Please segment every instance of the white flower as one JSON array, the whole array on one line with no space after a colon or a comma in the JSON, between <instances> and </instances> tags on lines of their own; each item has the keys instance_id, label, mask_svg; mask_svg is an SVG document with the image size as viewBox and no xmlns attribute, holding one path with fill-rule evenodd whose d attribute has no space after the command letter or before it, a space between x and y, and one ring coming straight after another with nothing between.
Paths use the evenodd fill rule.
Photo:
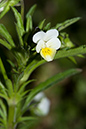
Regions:
<instances>
[{"instance_id":1,"label":"white flower","mask_svg":"<svg viewBox=\"0 0 86 129\"><path fill-rule=\"evenodd\" d=\"M50 101L45 95L43 92L41 92L37 94L34 98L35 101L38 102L39 102L35 108L34 111L35 114L39 116L44 116L48 114L49 113L50 105Z\"/></svg>"},{"instance_id":2,"label":"white flower","mask_svg":"<svg viewBox=\"0 0 86 129\"><path fill-rule=\"evenodd\" d=\"M1 7L0 10L1 13L4 9L4 7Z\"/></svg>"},{"instance_id":3,"label":"white flower","mask_svg":"<svg viewBox=\"0 0 86 129\"><path fill-rule=\"evenodd\" d=\"M37 43L36 50L37 54L38 53L40 52L41 56L47 61L52 61L53 60L56 53L56 49L57 50L61 47L61 43L59 39L57 38L59 34L57 30L55 29L51 29L46 32L40 31L36 33L33 37L33 39L32 39L34 43Z\"/></svg>"}]
</instances>

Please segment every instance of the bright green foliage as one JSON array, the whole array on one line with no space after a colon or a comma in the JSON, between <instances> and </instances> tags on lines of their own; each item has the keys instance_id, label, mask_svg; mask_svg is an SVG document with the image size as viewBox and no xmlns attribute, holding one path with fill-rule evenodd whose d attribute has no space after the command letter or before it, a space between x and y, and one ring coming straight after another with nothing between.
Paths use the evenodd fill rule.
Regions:
<instances>
[{"instance_id":1,"label":"bright green foliage","mask_svg":"<svg viewBox=\"0 0 86 129\"><path fill-rule=\"evenodd\" d=\"M31 82L35 81L35 79L30 80L30 78L29 78L31 74L35 69L41 65L42 65L47 62L46 61L40 58L39 54L36 53L36 49L35 46L32 41L32 37L35 32L35 28L33 28L33 23L32 18L34 11L35 13L36 5L33 5L27 13L25 17L26 23L24 23L24 20L22 16L23 14L17 11L17 9L13 7L13 6L17 4L20 0L9 0L5 2L5 0L3 0L0 5L0 7L5 7L3 11L0 15L1 19L9 10L11 6L11 8L15 16L16 22L16 24L15 24L19 40L19 44L15 44L11 36L3 24L0 24L0 34L2 37L2 39L0 39L0 43L9 50L13 57L15 61L14 63L13 60L9 59L7 60L11 67L11 69L10 78L4 67L4 65L0 57L0 70L3 78L3 82L1 79L0 84L0 98L1 96L0 103L1 108L0 113L0 128L5 129L14 129L18 124L18 129L29 129L30 125L33 121L37 120L37 117L31 116L25 116L25 112L29 110L32 103L31 103L36 94L56 84L64 79L79 73L82 71L79 69L70 69L61 73L59 73L55 75L43 82L39 84L39 85L32 89L27 88ZM70 59L74 62L76 63L76 61L74 57L77 56L83 57L82 54L86 54L86 46L84 45L77 47L75 47L75 46L69 38L69 35L64 32L65 33L60 33L59 38L61 41L62 45L60 49L56 54L55 59L66 58L66 57ZM55 28L60 31L64 29L70 25L81 19L78 17L66 21L62 23L58 24L53 28ZM51 22L50 22L45 25L45 20L41 21L39 25L38 24L39 29L46 31L50 29L51 29ZM3 100L4 98L5 100L7 105L7 109Z\"/></svg>"}]
</instances>

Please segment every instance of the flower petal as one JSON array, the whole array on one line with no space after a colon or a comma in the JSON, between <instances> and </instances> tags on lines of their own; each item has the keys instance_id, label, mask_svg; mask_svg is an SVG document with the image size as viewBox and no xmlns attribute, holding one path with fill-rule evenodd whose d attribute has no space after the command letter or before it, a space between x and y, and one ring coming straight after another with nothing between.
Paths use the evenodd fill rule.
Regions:
<instances>
[{"instance_id":1,"label":"flower petal","mask_svg":"<svg viewBox=\"0 0 86 129\"><path fill-rule=\"evenodd\" d=\"M60 48L61 47L61 43L59 39L57 38L53 38L46 43L47 47L56 49L56 50Z\"/></svg>"},{"instance_id":2,"label":"flower petal","mask_svg":"<svg viewBox=\"0 0 86 129\"><path fill-rule=\"evenodd\" d=\"M56 53L56 49L52 48L42 48L42 50L40 52L41 56L47 61L48 61L48 62L53 60Z\"/></svg>"},{"instance_id":3,"label":"flower petal","mask_svg":"<svg viewBox=\"0 0 86 129\"><path fill-rule=\"evenodd\" d=\"M32 39L34 43L36 43L40 40L44 38L45 34L45 32L41 31L39 32L38 32L35 34L34 35Z\"/></svg>"},{"instance_id":4,"label":"flower petal","mask_svg":"<svg viewBox=\"0 0 86 129\"><path fill-rule=\"evenodd\" d=\"M36 48L36 52L39 53L41 49L45 47L45 44L43 40L41 40L37 43Z\"/></svg>"},{"instance_id":5,"label":"flower petal","mask_svg":"<svg viewBox=\"0 0 86 129\"><path fill-rule=\"evenodd\" d=\"M53 38L58 36L59 34L59 32L55 29L51 29L47 31L45 37L44 36L44 41L47 41Z\"/></svg>"}]
</instances>

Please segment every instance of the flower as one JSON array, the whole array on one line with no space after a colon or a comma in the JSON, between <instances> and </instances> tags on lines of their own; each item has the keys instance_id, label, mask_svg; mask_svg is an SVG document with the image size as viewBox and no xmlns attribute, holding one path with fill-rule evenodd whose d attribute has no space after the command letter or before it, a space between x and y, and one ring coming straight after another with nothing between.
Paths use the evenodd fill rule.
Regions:
<instances>
[{"instance_id":1,"label":"flower","mask_svg":"<svg viewBox=\"0 0 86 129\"><path fill-rule=\"evenodd\" d=\"M37 115L40 116L44 116L48 115L50 108L50 101L45 95L43 92L38 93L34 98L34 101L39 102L35 107L36 108L32 111Z\"/></svg>"},{"instance_id":2,"label":"flower","mask_svg":"<svg viewBox=\"0 0 86 129\"><path fill-rule=\"evenodd\" d=\"M40 31L35 34L34 33L33 39L32 39L34 43L37 43L36 50L37 53L40 53L43 58L47 61L48 61L48 62L53 60L56 53L56 49L57 50L61 47L61 43L59 39L57 38L59 34L59 32L55 29L51 29L46 32Z\"/></svg>"}]
</instances>

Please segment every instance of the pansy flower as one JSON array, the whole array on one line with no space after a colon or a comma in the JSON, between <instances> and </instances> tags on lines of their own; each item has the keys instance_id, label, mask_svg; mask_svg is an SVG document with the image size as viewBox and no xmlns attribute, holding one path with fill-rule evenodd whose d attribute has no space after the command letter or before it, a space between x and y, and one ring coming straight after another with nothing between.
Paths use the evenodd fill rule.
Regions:
<instances>
[{"instance_id":1,"label":"pansy flower","mask_svg":"<svg viewBox=\"0 0 86 129\"><path fill-rule=\"evenodd\" d=\"M60 38L57 38L59 34L59 32L55 29L49 29L51 30L46 31L48 32L40 31L35 34L34 33L33 39L32 39L34 43L37 43L36 47L36 51L38 54L39 52L41 56L47 61L48 61L48 62L53 60L56 53L56 49L57 50L61 47L61 43L59 39Z\"/></svg>"}]
</instances>

